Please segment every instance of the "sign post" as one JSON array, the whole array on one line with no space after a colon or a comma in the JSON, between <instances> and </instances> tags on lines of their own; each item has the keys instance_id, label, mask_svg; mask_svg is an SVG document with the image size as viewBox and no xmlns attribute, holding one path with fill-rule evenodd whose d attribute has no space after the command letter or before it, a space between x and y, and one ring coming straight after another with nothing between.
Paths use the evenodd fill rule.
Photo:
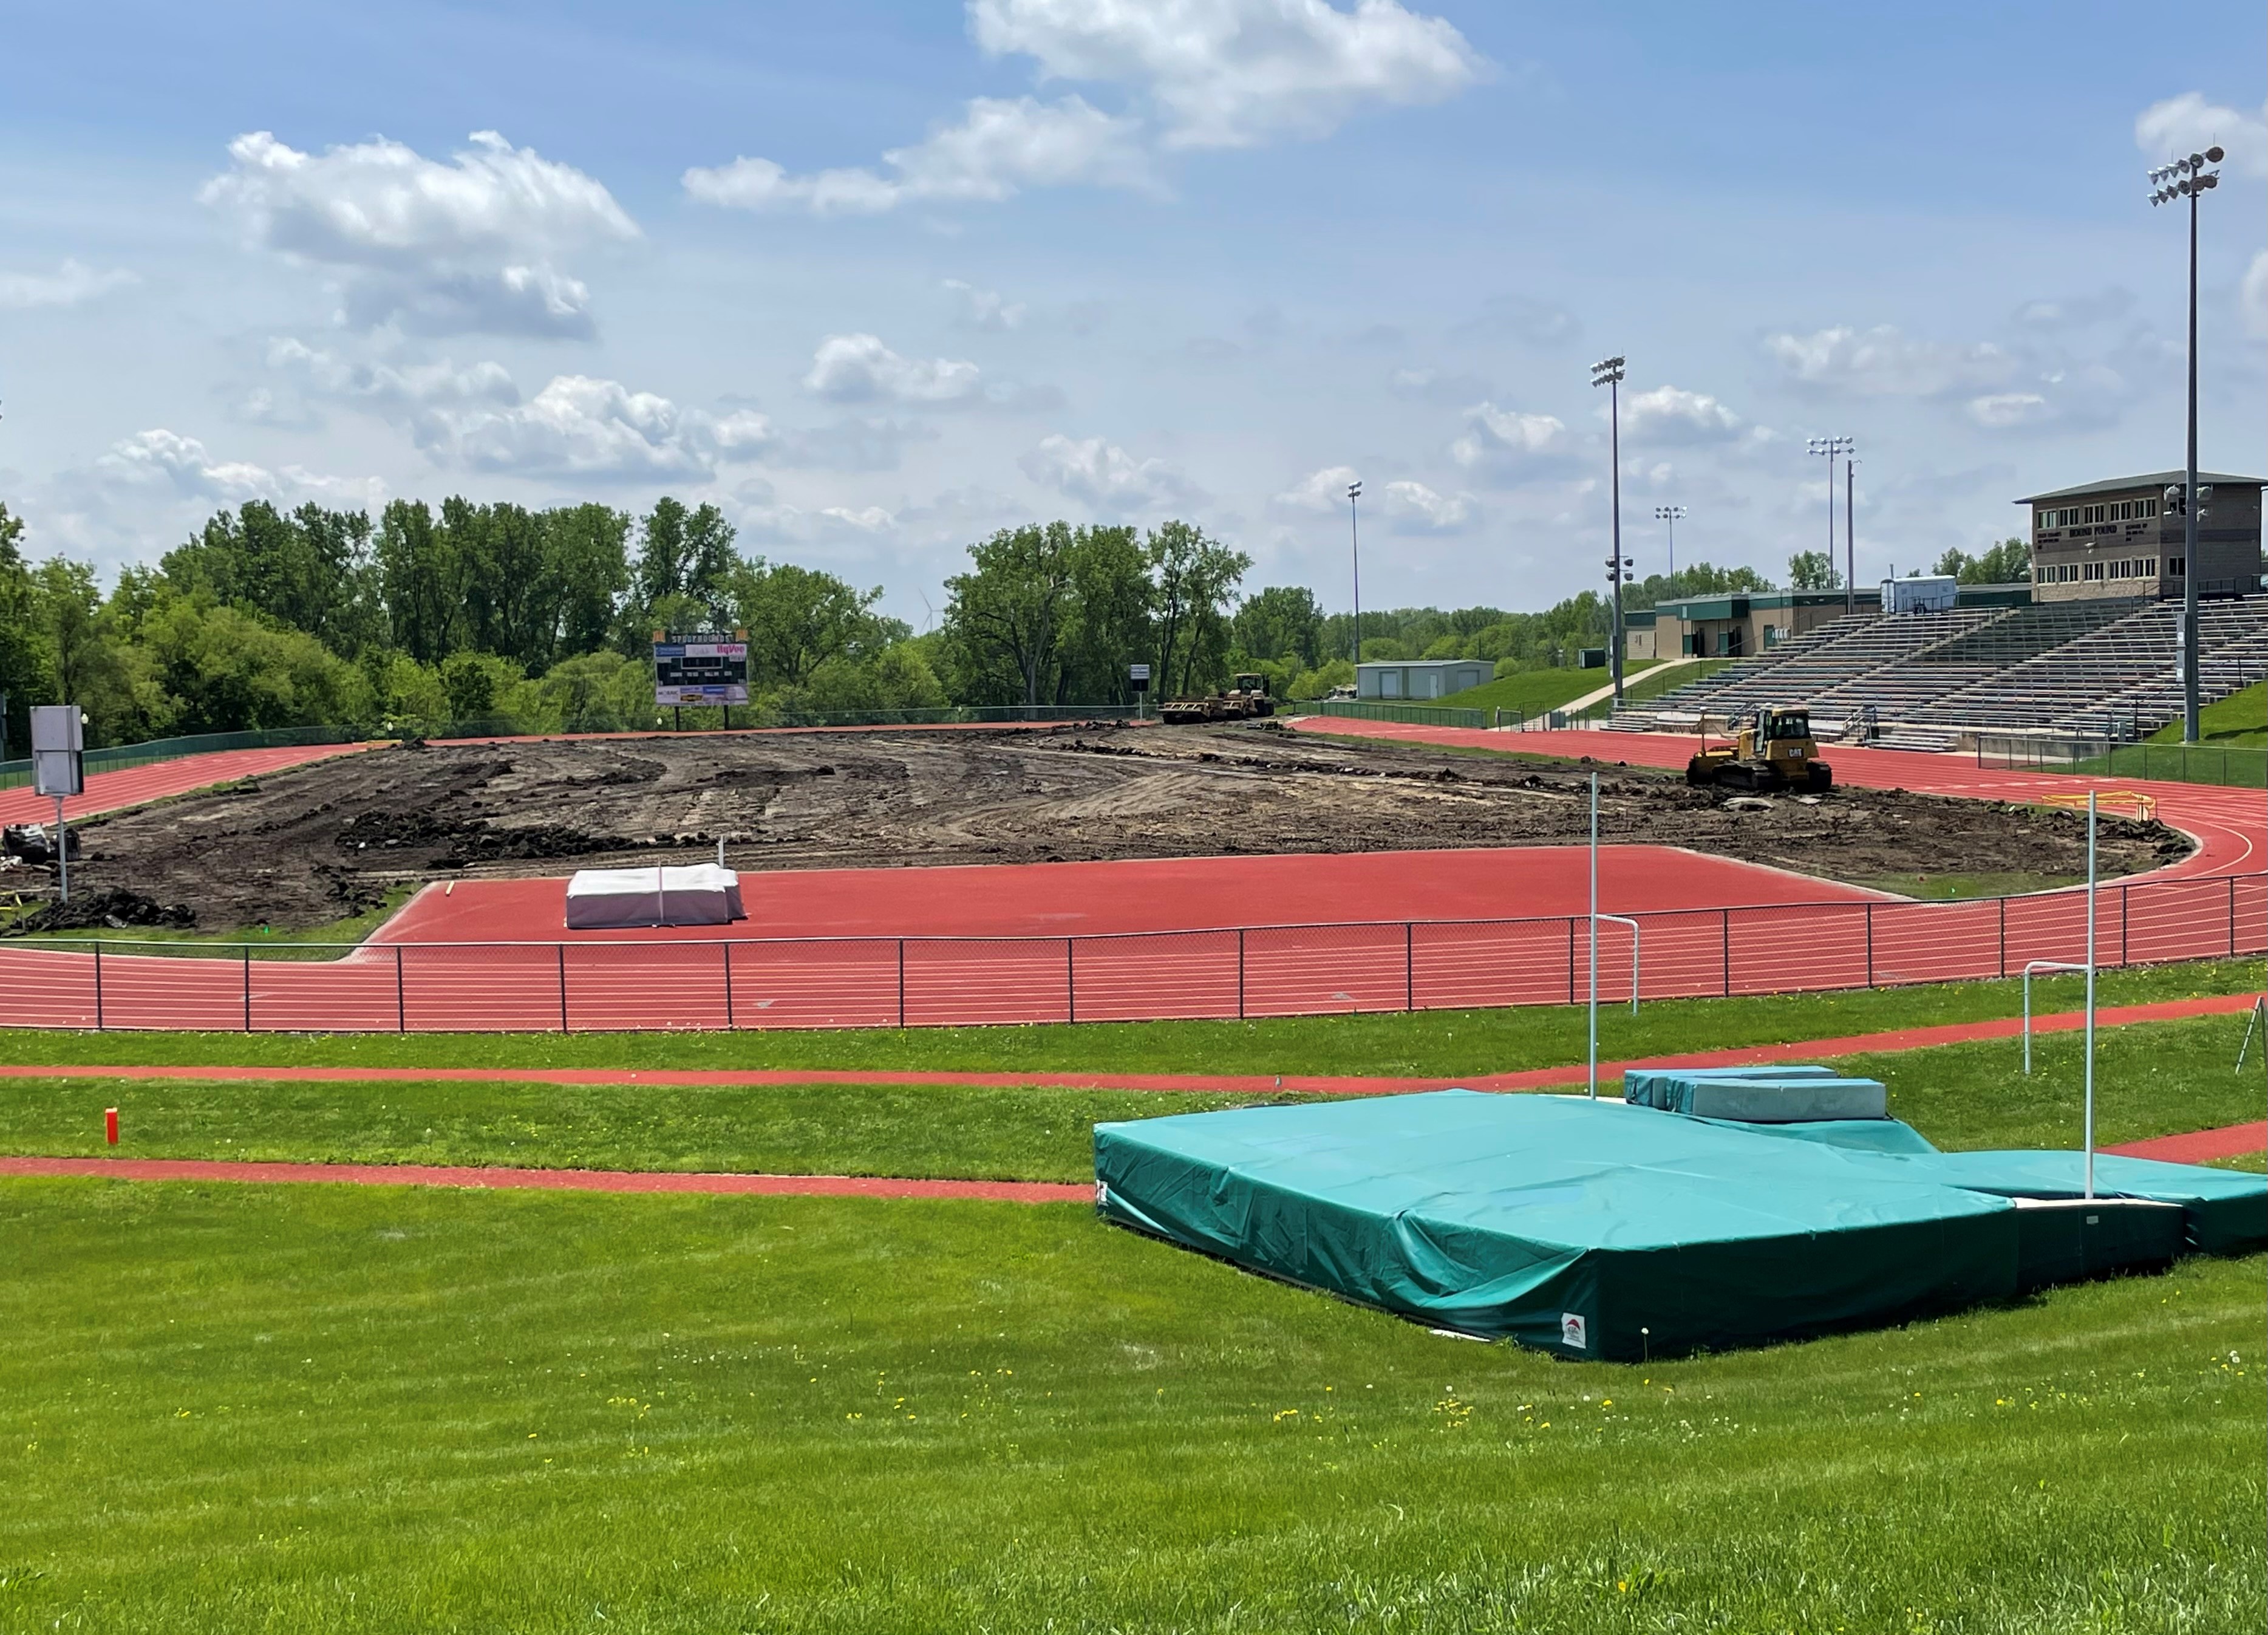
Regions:
<instances>
[{"instance_id":1,"label":"sign post","mask_svg":"<svg viewBox=\"0 0 2268 1635\"><path fill-rule=\"evenodd\" d=\"M1138 709L1138 718L1146 718L1146 695L1150 688L1152 667L1145 662L1129 665L1130 685L1137 696Z\"/></svg>"},{"instance_id":2,"label":"sign post","mask_svg":"<svg viewBox=\"0 0 2268 1635\"><path fill-rule=\"evenodd\" d=\"M57 860L59 900L69 902L68 842L63 810L65 798L84 792L83 718L77 704L35 705L31 711L35 793L54 798L55 804L55 852Z\"/></svg>"}]
</instances>

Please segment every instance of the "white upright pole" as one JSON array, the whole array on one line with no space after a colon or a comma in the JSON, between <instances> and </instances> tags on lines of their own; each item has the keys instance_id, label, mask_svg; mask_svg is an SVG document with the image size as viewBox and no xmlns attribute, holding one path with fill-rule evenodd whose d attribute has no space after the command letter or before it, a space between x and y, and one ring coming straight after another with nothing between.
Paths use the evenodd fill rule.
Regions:
<instances>
[{"instance_id":1,"label":"white upright pole","mask_svg":"<svg viewBox=\"0 0 2268 1635\"><path fill-rule=\"evenodd\" d=\"M2088 877L2087 903L2087 944L2085 1026L2084 1098L2085 1197L2091 1201L2095 1196L2095 1049L2096 946L2096 793L2090 788L2088 809Z\"/></svg>"},{"instance_id":2,"label":"white upright pole","mask_svg":"<svg viewBox=\"0 0 2268 1635\"><path fill-rule=\"evenodd\" d=\"M1589 841L1589 912L1588 1050L1588 1096L1595 1101L1598 1086L1598 775L1594 770L1590 778Z\"/></svg>"},{"instance_id":3,"label":"white upright pole","mask_svg":"<svg viewBox=\"0 0 2268 1635\"><path fill-rule=\"evenodd\" d=\"M55 797L55 839L58 868L59 900L67 904L70 901L68 868L68 836L64 823L64 796L59 792Z\"/></svg>"}]
</instances>

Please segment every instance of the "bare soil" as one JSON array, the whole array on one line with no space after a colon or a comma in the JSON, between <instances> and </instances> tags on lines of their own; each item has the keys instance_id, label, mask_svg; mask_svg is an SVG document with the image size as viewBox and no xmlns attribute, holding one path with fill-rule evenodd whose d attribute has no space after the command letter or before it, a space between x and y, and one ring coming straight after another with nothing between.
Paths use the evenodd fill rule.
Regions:
<instances>
[{"instance_id":1,"label":"bare soil","mask_svg":"<svg viewBox=\"0 0 2268 1635\"><path fill-rule=\"evenodd\" d=\"M736 869L756 870L1476 847L1580 842L1587 831L1586 770L1402 745L1322 739L1265 723L1211 728L1070 727L1030 730L695 736L382 749L320 762L90 821L74 887L131 892L213 931L265 924L281 931L317 925L380 905L389 886L437 878L556 875L579 867L712 857L720 836ZM1822 798L1731 798L1648 770L1602 767L1601 837L1679 846L1856 882L1958 873L2068 878L2084 872L2084 818L2078 814L1889 792L1838 789ZM2188 841L2163 825L2105 819L2100 851L2108 876L2152 868L2186 854Z\"/></svg>"}]
</instances>

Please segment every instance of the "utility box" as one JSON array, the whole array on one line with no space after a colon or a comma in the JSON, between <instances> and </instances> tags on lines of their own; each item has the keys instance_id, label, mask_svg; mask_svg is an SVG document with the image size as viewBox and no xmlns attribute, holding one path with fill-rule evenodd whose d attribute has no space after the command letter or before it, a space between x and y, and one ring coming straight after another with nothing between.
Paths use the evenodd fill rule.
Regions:
<instances>
[{"instance_id":1,"label":"utility box","mask_svg":"<svg viewBox=\"0 0 2268 1635\"><path fill-rule=\"evenodd\" d=\"M1885 615L1951 611L1956 604L1958 583L1954 576L1943 575L1884 579L1881 583L1881 608Z\"/></svg>"},{"instance_id":2,"label":"utility box","mask_svg":"<svg viewBox=\"0 0 2268 1635\"><path fill-rule=\"evenodd\" d=\"M30 713L35 792L47 797L73 796L83 792L83 717L76 704L33 706Z\"/></svg>"}]
</instances>

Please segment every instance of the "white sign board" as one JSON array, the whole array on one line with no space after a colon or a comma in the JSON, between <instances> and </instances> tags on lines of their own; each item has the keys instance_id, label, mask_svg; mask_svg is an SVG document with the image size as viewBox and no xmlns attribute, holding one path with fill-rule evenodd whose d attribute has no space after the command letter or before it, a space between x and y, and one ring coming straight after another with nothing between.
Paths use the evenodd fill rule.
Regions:
<instances>
[{"instance_id":1,"label":"white sign board","mask_svg":"<svg viewBox=\"0 0 2268 1635\"><path fill-rule=\"evenodd\" d=\"M83 724L80 710L74 704L33 706L31 711L35 792L45 797L71 796L83 792Z\"/></svg>"}]
</instances>

